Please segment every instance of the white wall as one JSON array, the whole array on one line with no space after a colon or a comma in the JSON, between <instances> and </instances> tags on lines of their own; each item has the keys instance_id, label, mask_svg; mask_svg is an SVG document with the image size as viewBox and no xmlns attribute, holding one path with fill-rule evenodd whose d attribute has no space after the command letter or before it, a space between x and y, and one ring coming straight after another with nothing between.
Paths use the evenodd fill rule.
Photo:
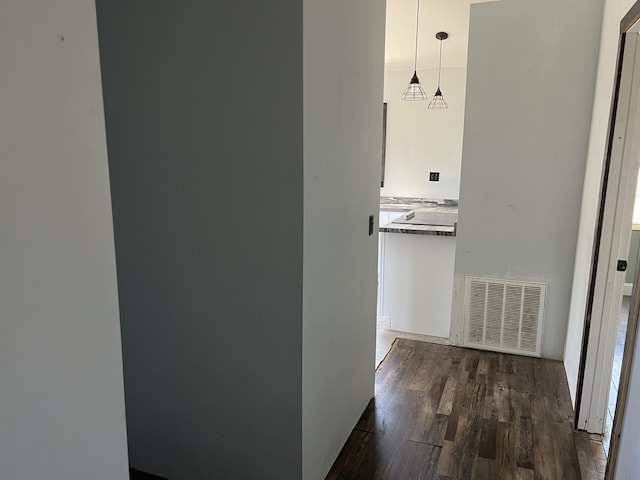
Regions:
<instances>
[{"instance_id":1,"label":"white wall","mask_svg":"<svg viewBox=\"0 0 640 480\"><path fill-rule=\"evenodd\" d=\"M435 91L437 83L437 69L422 69L418 72L422 85L429 97L429 101L419 102L401 101L401 96L409 81L412 72L404 70L385 70L384 101L388 103L385 184L381 191L382 196L399 196L458 199L459 193L460 174L464 117L466 68L443 68L441 83L442 92L449 105L448 110L428 110L427 106ZM429 182L429 171L440 172L440 182Z\"/></svg>"},{"instance_id":2,"label":"white wall","mask_svg":"<svg viewBox=\"0 0 640 480\"><path fill-rule=\"evenodd\" d=\"M383 91L383 65L385 0L304 0L304 271L303 294L303 436L303 479L323 479L373 394L375 347L377 246L379 234L368 235L369 214L377 216L379 208L379 186Z\"/></svg>"},{"instance_id":3,"label":"white wall","mask_svg":"<svg viewBox=\"0 0 640 480\"><path fill-rule=\"evenodd\" d=\"M576 247L576 257L564 359L572 400L575 401L583 333L584 320L590 275L594 234L597 222L597 213L606 143L606 139L614 82L619 36L620 21L636 0L606 0L604 8L599 59L589 145L582 198L579 229Z\"/></svg>"},{"instance_id":4,"label":"white wall","mask_svg":"<svg viewBox=\"0 0 640 480\"><path fill-rule=\"evenodd\" d=\"M584 176L595 83L603 0L512 0L485 4L472 5L459 217L456 256L453 317L456 339L460 341L464 275L481 275L538 280L548 283L542 350L543 357L559 359L563 357Z\"/></svg>"},{"instance_id":5,"label":"white wall","mask_svg":"<svg viewBox=\"0 0 640 480\"><path fill-rule=\"evenodd\" d=\"M449 339L451 322L451 303L453 283L453 270L456 242L455 237L431 235L384 233L384 287L382 303L382 315L390 318L390 329L400 331Z\"/></svg>"},{"instance_id":6,"label":"white wall","mask_svg":"<svg viewBox=\"0 0 640 480\"><path fill-rule=\"evenodd\" d=\"M128 469L117 289L94 1L86 0L57 0L39 1L6 0L0 7L0 62L3 71L0 86L0 335L0 477L12 480L128 480Z\"/></svg>"}]
</instances>

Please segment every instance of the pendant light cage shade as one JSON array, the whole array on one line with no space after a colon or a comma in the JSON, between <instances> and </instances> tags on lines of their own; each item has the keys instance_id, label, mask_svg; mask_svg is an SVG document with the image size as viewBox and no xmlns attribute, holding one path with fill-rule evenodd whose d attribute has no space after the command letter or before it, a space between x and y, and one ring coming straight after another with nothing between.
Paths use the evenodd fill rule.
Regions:
<instances>
[{"instance_id":1,"label":"pendant light cage shade","mask_svg":"<svg viewBox=\"0 0 640 480\"><path fill-rule=\"evenodd\" d=\"M443 96L439 88L438 89L433 98L428 105L428 109L437 110L441 110L448 109L448 105Z\"/></svg>"},{"instance_id":2,"label":"pendant light cage shade","mask_svg":"<svg viewBox=\"0 0 640 480\"><path fill-rule=\"evenodd\" d=\"M409 84L403 93L401 99L407 101L423 101L427 99L427 94L421 86L418 78L415 72Z\"/></svg>"},{"instance_id":3,"label":"pendant light cage shade","mask_svg":"<svg viewBox=\"0 0 640 480\"><path fill-rule=\"evenodd\" d=\"M442 42L448 38L448 34L445 32L437 32L436 37L440 42L439 62L438 71L438 84L436 92L432 100L428 105L428 109L435 110L441 110L448 109L448 105L444 98L440 89L440 85L442 64Z\"/></svg>"},{"instance_id":4,"label":"pendant light cage shade","mask_svg":"<svg viewBox=\"0 0 640 480\"><path fill-rule=\"evenodd\" d=\"M409 84L402 94L401 99L405 101L423 101L428 99L427 95L421 85L417 75L417 59L418 45L419 23L420 0L417 0L416 17L415 49L414 52L414 73Z\"/></svg>"}]
</instances>

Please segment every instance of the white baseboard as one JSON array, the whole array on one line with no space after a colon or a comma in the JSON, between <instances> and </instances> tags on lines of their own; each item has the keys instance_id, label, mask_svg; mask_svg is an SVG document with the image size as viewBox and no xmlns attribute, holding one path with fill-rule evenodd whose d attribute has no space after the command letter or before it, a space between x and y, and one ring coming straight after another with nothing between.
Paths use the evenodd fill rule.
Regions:
<instances>
[{"instance_id":1,"label":"white baseboard","mask_svg":"<svg viewBox=\"0 0 640 480\"><path fill-rule=\"evenodd\" d=\"M378 317L377 315L377 326L380 328L386 329L386 330L390 329L391 319L387 316L383 316L379 315Z\"/></svg>"},{"instance_id":2,"label":"white baseboard","mask_svg":"<svg viewBox=\"0 0 640 480\"><path fill-rule=\"evenodd\" d=\"M397 331L390 329L389 331L396 335L397 338L401 338L420 341L442 345L450 345L450 338L439 337L421 334L407 332Z\"/></svg>"},{"instance_id":3,"label":"white baseboard","mask_svg":"<svg viewBox=\"0 0 640 480\"><path fill-rule=\"evenodd\" d=\"M625 283L623 289L623 295L626 296L630 296L632 295L633 283Z\"/></svg>"}]
</instances>

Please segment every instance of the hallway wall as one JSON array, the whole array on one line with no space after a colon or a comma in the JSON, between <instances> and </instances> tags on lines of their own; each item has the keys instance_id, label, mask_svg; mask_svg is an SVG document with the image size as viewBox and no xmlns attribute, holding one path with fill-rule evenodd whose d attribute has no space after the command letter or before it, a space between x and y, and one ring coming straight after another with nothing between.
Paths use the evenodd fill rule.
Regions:
<instances>
[{"instance_id":1,"label":"hallway wall","mask_svg":"<svg viewBox=\"0 0 640 480\"><path fill-rule=\"evenodd\" d=\"M113 203L123 339L124 372L131 466L169 479L240 478L283 479L300 477L302 465L302 185L302 3L297 0L275 2L99 0L97 4Z\"/></svg>"},{"instance_id":2,"label":"hallway wall","mask_svg":"<svg viewBox=\"0 0 640 480\"><path fill-rule=\"evenodd\" d=\"M548 283L542 345L542 356L555 359L563 358L582 191L592 110L603 3L599 0L513 0L472 5L464 133L455 271L453 329L454 341L462 341L462 309L465 274L543 281Z\"/></svg>"},{"instance_id":3,"label":"hallway wall","mask_svg":"<svg viewBox=\"0 0 640 480\"><path fill-rule=\"evenodd\" d=\"M323 479L373 393L374 379L377 235L368 236L369 216L378 212L382 115L384 1L292 0L274 2L98 0L98 12L122 318L125 383L131 466L172 479L200 478Z\"/></svg>"},{"instance_id":4,"label":"hallway wall","mask_svg":"<svg viewBox=\"0 0 640 480\"><path fill-rule=\"evenodd\" d=\"M323 479L373 394L376 325L378 224L383 93L385 0L304 0L304 192L303 371L303 479ZM369 215L374 215L374 232L369 236Z\"/></svg>"},{"instance_id":5,"label":"hallway wall","mask_svg":"<svg viewBox=\"0 0 640 480\"><path fill-rule=\"evenodd\" d=\"M129 479L115 261L97 35L95 6L92 0L54 0L40 1L6 0L0 4L0 63L2 67L0 91L0 477L9 480L76 480L124 480Z\"/></svg>"}]
</instances>

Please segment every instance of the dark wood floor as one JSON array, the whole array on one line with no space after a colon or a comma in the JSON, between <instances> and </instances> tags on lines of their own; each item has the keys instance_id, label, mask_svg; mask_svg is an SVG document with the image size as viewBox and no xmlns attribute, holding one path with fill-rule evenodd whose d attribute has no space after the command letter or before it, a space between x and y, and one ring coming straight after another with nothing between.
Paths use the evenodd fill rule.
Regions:
<instances>
[{"instance_id":1,"label":"dark wood floor","mask_svg":"<svg viewBox=\"0 0 640 480\"><path fill-rule=\"evenodd\" d=\"M588 434L573 430L573 412L562 362L443 346L398 338L376 374L376 393L348 440L326 479L426 479L430 480L463 479L589 480L598 478Z\"/></svg>"}]
</instances>

